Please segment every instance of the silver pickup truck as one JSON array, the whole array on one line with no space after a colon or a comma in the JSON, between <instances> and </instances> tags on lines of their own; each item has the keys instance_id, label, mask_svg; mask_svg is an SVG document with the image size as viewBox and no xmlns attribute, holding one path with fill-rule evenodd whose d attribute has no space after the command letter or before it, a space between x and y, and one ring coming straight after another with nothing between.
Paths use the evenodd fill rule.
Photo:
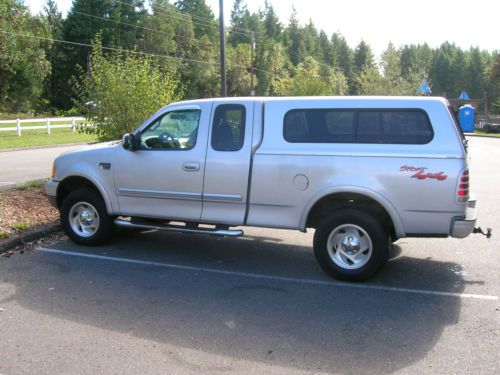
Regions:
<instances>
[{"instance_id":1,"label":"silver pickup truck","mask_svg":"<svg viewBox=\"0 0 500 375\"><path fill-rule=\"evenodd\" d=\"M109 240L116 226L229 236L242 236L244 231L233 227L252 226L304 231L314 227L314 253L321 267L335 278L355 281L364 280L375 274L386 262L391 242L404 237L467 237L474 229L476 218L475 201L469 197L469 174L466 143L452 111L445 99L413 97L335 97L253 98L206 99L174 103L159 110L134 132L124 136L121 143L100 144L86 149L64 154L55 160L52 177L45 189L52 203L60 209L62 226L72 240L83 245L99 245Z\"/></svg>"}]
</instances>

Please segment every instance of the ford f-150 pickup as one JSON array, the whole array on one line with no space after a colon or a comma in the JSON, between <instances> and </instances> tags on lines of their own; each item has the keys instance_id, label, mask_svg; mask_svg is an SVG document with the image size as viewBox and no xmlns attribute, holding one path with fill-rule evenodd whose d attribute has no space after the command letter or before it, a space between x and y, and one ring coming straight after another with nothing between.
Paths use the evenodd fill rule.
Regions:
<instances>
[{"instance_id":1,"label":"ford f-150 pickup","mask_svg":"<svg viewBox=\"0 0 500 375\"><path fill-rule=\"evenodd\" d=\"M444 98L400 97L330 97L252 98L207 99L173 103L161 109L133 132L124 136L121 142L102 144L62 155L55 160L53 174L46 186L46 191L53 204L60 209L62 226L70 238L79 244L98 245L109 240L116 226L229 236L242 236L243 230L234 227L253 226L304 231L314 227L314 253L322 268L333 277L355 281L364 280L375 274L386 262L391 242L404 237L466 237L473 231L476 219L475 200L470 197L467 145L448 103Z\"/></svg>"}]
</instances>

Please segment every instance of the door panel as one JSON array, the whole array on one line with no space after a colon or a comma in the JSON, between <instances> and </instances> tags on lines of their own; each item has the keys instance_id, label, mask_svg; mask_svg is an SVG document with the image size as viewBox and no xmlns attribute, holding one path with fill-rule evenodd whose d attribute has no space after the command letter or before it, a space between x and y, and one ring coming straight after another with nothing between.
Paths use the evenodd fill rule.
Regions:
<instances>
[{"instance_id":1,"label":"door panel","mask_svg":"<svg viewBox=\"0 0 500 375\"><path fill-rule=\"evenodd\" d=\"M114 163L115 188L119 203L121 213L125 215L196 221L200 220L202 205L203 176L205 169L205 158L211 107L211 103L204 103L195 107L187 107L169 109L156 117L146 129L141 132L141 149L134 151L128 151L122 148L117 152ZM199 116L197 132L194 122L198 110Z\"/></svg>"},{"instance_id":2,"label":"door panel","mask_svg":"<svg viewBox=\"0 0 500 375\"><path fill-rule=\"evenodd\" d=\"M206 222L239 225L244 224L246 209L250 162L251 156L254 101L241 101L237 103L218 103L214 106L207 152L203 198L202 221ZM244 121L244 129L240 129L242 120Z\"/></svg>"}]
</instances>

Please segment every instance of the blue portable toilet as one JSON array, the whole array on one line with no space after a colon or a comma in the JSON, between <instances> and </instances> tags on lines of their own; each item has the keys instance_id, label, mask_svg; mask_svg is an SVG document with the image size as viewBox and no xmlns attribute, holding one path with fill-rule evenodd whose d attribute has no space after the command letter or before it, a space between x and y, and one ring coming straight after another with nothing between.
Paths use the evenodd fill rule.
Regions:
<instances>
[{"instance_id":1,"label":"blue portable toilet","mask_svg":"<svg viewBox=\"0 0 500 375\"><path fill-rule=\"evenodd\" d=\"M475 109L472 105L466 104L459 108L459 121L463 132L473 132L474 130L474 125Z\"/></svg>"}]
</instances>

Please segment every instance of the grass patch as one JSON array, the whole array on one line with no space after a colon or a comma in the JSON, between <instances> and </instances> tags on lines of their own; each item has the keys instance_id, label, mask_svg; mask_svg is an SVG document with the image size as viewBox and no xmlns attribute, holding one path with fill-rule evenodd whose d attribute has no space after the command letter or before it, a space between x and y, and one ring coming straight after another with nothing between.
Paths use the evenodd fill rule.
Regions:
<instances>
[{"instance_id":1,"label":"grass patch","mask_svg":"<svg viewBox=\"0 0 500 375\"><path fill-rule=\"evenodd\" d=\"M22 136L18 137L15 132L0 132L0 149L11 148L36 147L41 146L64 144L82 142L93 142L97 141L97 137L94 135L85 134L77 132L73 132L70 128L62 128L60 129L51 129L51 135L47 134L45 129L29 130L22 131Z\"/></svg>"},{"instance_id":2,"label":"grass patch","mask_svg":"<svg viewBox=\"0 0 500 375\"><path fill-rule=\"evenodd\" d=\"M17 222L13 224L12 229L18 231L25 230L29 228L31 226L27 223L23 222Z\"/></svg>"},{"instance_id":3,"label":"grass patch","mask_svg":"<svg viewBox=\"0 0 500 375\"><path fill-rule=\"evenodd\" d=\"M475 130L474 133L476 134L487 135L493 137L500 137L500 133L494 133L488 132L477 130Z\"/></svg>"},{"instance_id":4,"label":"grass patch","mask_svg":"<svg viewBox=\"0 0 500 375\"><path fill-rule=\"evenodd\" d=\"M9 237L9 233L4 231L0 231L0 239L5 239Z\"/></svg>"},{"instance_id":5,"label":"grass patch","mask_svg":"<svg viewBox=\"0 0 500 375\"><path fill-rule=\"evenodd\" d=\"M24 190L36 188L43 188L45 184L46 180L34 180L17 186L17 189L20 190Z\"/></svg>"}]
</instances>

